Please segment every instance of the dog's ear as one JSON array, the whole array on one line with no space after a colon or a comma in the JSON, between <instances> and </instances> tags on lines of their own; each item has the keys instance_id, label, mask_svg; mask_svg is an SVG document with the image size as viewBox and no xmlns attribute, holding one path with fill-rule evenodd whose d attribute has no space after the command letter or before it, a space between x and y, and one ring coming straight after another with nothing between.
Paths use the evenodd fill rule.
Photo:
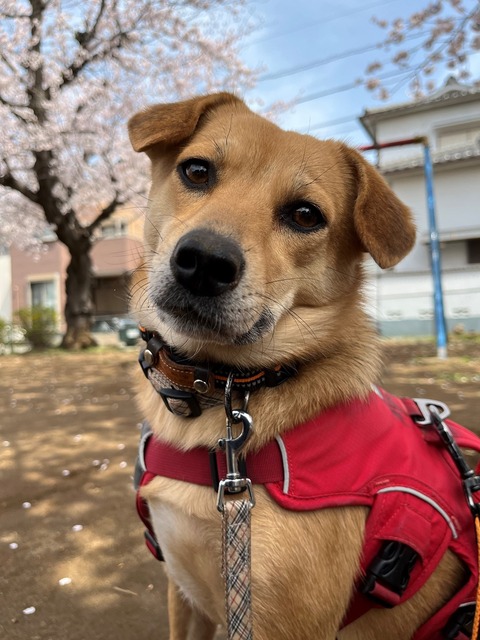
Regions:
<instances>
[{"instance_id":1,"label":"dog's ear","mask_svg":"<svg viewBox=\"0 0 480 640\"><path fill-rule=\"evenodd\" d=\"M349 162L353 169L356 183L356 197L353 214L353 220L356 233L364 250L368 252L379 266L384 269L392 267L408 254L415 244L416 231L410 209L400 201L381 175L366 161L360 153L345 147Z\"/></svg>"},{"instance_id":2,"label":"dog's ear","mask_svg":"<svg viewBox=\"0 0 480 640\"><path fill-rule=\"evenodd\" d=\"M174 146L183 142L193 134L202 115L213 108L226 104L232 104L243 105L243 102L232 94L224 92L194 98L181 102L166 104L160 104L149 107L133 116L128 123L129 137L134 150L138 152L146 151L151 147L155 145Z\"/></svg>"}]
</instances>

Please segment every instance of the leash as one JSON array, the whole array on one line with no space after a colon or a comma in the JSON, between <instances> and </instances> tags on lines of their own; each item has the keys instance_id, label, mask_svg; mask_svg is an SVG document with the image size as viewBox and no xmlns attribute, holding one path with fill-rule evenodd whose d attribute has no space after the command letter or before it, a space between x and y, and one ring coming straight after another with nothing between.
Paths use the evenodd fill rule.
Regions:
<instances>
[{"instance_id":1,"label":"leash","mask_svg":"<svg viewBox=\"0 0 480 640\"><path fill-rule=\"evenodd\" d=\"M475 514L475 524L476 534L478 553L478 561L479 573L477 586L476 599L475 613L473 623L471 640L478 640L479 636L480 626L480 519L479 514Z\"/></svg>"},{"instance_id":2,"label":"leash","mask_svg":"<svg viewBox=\"0 0 480 640\"><path fill-rule=\"evenodd\" d=\"M445 445L461 476L466 500L472 514L474 521L477 545L477 573L478 571L476 594L475 611L472 625L471 640L479 640L480 624L480 503L476 501L474 496L480 489L480 477L469 466L460 449L455 441L449 428L443 419L446 416L439 414L438 407L433 404L428 404L427 408L431 421L444 444ZM427 403L431 401L423 400Z\"/></svg>"},{"instance_id":3,"label":"leash","mask_svg":"<svg viewBox=\"0 0 480 640\"><path fill-rule=\"evenodd\" d=\"M251 599L251 510L255 504L251 481L239 472L238 457L252 432L253 424L251 416L244 410L231 410L231 397L233 374L229 374L225 389L226 437L218 442L220 447L225 453L227 468L226 478L219 483L217 509L223 514L222 527L222 569L225 585L225 600L227 631L227 640L253 640ZM241 431L235 438L233 434L233 425L241 425ZM244 409L248 402L248 394L244 401Z\"/></svg>"}]
</instances>

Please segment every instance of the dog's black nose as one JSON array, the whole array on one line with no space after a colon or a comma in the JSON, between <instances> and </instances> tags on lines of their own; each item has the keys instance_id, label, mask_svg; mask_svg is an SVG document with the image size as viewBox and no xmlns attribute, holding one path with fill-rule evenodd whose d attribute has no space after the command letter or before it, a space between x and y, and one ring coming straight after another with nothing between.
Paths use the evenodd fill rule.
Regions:
<instances>
[{"instance_id":1,"label":"dog's black nose","mask_svg":"<svg viewBox=\"0 0 480 640\"><path fill-rule=\"evenodd\" d=\"M187 233L177 243L170 260L172 272L177 281L192 293L198 296L217 296L236 287L241 277L245 264L241 249L235 241L216 232L206 229L197 229Z\"/></svg>"}]
</instances>

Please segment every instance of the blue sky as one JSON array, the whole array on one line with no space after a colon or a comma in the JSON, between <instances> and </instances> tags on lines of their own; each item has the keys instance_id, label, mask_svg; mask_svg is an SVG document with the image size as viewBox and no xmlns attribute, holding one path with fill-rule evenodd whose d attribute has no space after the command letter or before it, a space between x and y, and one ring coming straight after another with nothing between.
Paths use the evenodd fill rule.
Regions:
<instances>
[{"instance_id":1,"label":"blue sky","mask_svg":"<svg viewBox=\"0 0 480 640\"><path fill-rule=\"evenodd\" d=\"M380 49L346 57L303 71L269 79L269 75L289 72L292 68L296 68L329 58L335 58L354 50L366 48L380 43L385 32L372 22L372 16L387 20L399 17L406 17L424 7L428 0L253 0L254 13L261 21L261 26L250 35L243 48L243 58L252 66L265 66L265 76L255 89L246 94L246 98L259 97L267 104L277 101L305 100L278 118L282 126L304 132L310 130L313 135L320 137L336 137L354 145L368 142L367 136L354 116L360 115L364 109L410 100L407 83L398 77L389 81L389 87L397 90L387 102L381 102L368 91L361 87L336 92L332 90L346 87L362 76L367 65L377 59L385 60L386 54ZM469 59L470 68L476 80L480 75L480 53ZM472 9L479 0L464 0L467 10ZM317 126L331 121L342 121L326 126ZM448 74L440 73L440 79L445 79ZM312 99L317 94L331 94ZM412 44L422 41L414 38ZM391 71L391 67L379 73Z\"/></svg>"}]
</instances>

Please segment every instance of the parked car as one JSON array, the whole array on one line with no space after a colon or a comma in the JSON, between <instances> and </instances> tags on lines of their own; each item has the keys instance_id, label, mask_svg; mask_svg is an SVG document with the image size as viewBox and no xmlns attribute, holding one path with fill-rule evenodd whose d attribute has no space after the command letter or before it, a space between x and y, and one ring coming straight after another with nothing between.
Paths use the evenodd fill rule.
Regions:
<instances>
[{"instance_id":1,"label":"parked car","mask_svg":"<svg viewBox=\"0 0 480 640\"><path fill-rule=\"evenodd\" d=\"M130 318L105 316L103 317L98 317L94 320L91 330L99 345L114 345L123 344L127 346L131 346L136 345L140 337L140 331L136 322Z\"/></svg>"},{"instance_id":2,"label":"parked car","mask_svg":"<svg viewBox=\"0 0 480 640\"><path fill-rule=\"evenodd\" d=\"M119 340L118 331L114 324L112 318L96 318L92 324L91 331L98 346L106 347L107 346L119 346Z\"/></svg>"},{"instance_id":3,"label":"parked car","mask_svg":"<svg viewBox=\"0 0 480 640\"><path fill-rule=\"evenodd\" d=\"M119 325L118 334L121 342L122 342L127 346L131 346L136 345L140 337L140 331L138 326L136 322L130 319L119 319Z\"/></svg>"}]
</instances>

